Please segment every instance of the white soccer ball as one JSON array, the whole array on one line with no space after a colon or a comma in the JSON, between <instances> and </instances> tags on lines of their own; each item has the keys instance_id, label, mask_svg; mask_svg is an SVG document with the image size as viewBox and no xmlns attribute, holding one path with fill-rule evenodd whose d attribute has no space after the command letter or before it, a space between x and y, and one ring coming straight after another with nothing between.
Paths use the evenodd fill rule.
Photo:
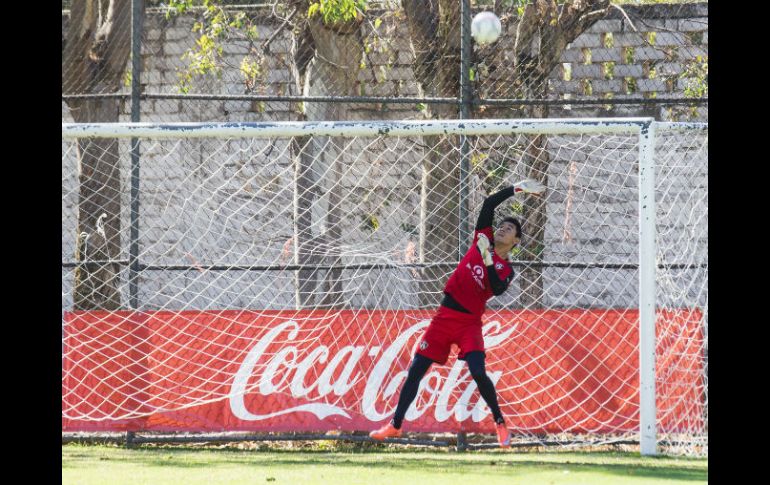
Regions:
<instances>
[{"instance_id":1,"label":"white soccer ball","mask_svg":"<svg viewBox=\"0 0 770 485\"><path fill-rule=\"evenodd\" d=\"M471 25L471 35L478 44L488 44L497 40L501 33L501 24L500 20L493 12L485 11L486 12L481 12L474 16Z\"/></svg>"}]
</instances>

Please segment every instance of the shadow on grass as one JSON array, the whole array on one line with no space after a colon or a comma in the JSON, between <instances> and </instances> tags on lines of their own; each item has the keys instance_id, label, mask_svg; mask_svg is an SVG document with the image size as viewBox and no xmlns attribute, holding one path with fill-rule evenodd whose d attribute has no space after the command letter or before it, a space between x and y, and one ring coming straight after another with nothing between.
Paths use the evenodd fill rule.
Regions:
<instances>
[{"instance_id":1,"label":"shadow on grass","mask_svg":"<svg viewBox=\"0 0 770 485\"><path fill-rule=\"evenodd\" d=\"M274 468L290 467L294 468L326 466L372 469L455 475L467 474L514 475L546 472L595 473L616 476L705 482L708 478L708 471L702 460L642 458L637 454L609 453L540 453L473 452L459 453L444 450L350 451L301 450L258 450L204 449L192 447L148 448L135 449L107 448L96 449L91 453L83 449L63 451L62 467L70 469L100 461L150 467L172 467L187 469L238 466Z\"/></svg>"}]
</instances>

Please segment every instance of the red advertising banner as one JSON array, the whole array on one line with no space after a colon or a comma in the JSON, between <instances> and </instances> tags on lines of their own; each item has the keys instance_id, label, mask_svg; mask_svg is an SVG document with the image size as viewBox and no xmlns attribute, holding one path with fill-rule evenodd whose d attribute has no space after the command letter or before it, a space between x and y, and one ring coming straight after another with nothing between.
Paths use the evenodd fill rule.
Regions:
<instances>
[{"instance_id":1,"label":"red advertising banner","mask_svg":"<svg viewBox=\"0 0 770 485\"><path fill-rule=\"evenodd\" d=\"M229 311L77 312L65 313L62 403L63 431L151 430L164 431L311 431L374 429L392 416L416 344L433 312L372 310L316 311ZM517 310L489 312L483 320L488 374L495 383L502 410L511 429L532 433L631 433L639 428L638 310L618 309L572 309L568 310ZM660 432L676 432L683 422L689 431L703 426L703 315L696 309L660 311L657 316L657 385ZM489 412L465 366L454 354L444 366L434 365L423 380L418 395L405 419L405 430L432 432L492 432L494 428Z\"/></svg>"}]
</instances>

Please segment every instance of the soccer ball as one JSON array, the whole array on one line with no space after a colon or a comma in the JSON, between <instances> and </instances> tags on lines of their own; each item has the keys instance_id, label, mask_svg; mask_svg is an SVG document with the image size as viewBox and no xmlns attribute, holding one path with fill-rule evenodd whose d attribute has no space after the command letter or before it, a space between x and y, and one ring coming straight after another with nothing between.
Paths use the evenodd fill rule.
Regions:
<instances>
[{"instance_id":1,"label":"soccer ball","mask_svg":"<svg viewBox=\"0 0 770 485\"><path fill-rule=\"evenodd\" d=\"M471 35L478 44L488 44L493 42L498 39L501 33L501 23L498 17L493 12L485 11L486 12L481 12L474 16L471 25Z\"/></svg>"}]
</instances>

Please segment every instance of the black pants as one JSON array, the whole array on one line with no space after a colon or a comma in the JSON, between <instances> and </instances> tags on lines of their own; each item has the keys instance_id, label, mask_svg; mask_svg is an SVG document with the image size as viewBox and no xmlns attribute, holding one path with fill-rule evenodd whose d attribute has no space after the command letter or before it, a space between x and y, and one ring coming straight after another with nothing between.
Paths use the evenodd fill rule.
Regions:
<instances>
[{"instance_id":1,"label":"black pants","mask_svg":"<svg viewBox=\"0 0 770 485\"><path fill-rule=\"evenodd\" d=\"M416 353L409 368L407 378L401 390L397 407L392 421L395 428L400 428L406 412L416 397L420 382L433 363L431 359ZM497 400L496 392L493 383L486 373L485 368L485 353L481 351L472 351L465 356L471 375L476 383L482 397L492 412L496 423L503 423L503 418Z\"/></svg>"}]
</instances>

